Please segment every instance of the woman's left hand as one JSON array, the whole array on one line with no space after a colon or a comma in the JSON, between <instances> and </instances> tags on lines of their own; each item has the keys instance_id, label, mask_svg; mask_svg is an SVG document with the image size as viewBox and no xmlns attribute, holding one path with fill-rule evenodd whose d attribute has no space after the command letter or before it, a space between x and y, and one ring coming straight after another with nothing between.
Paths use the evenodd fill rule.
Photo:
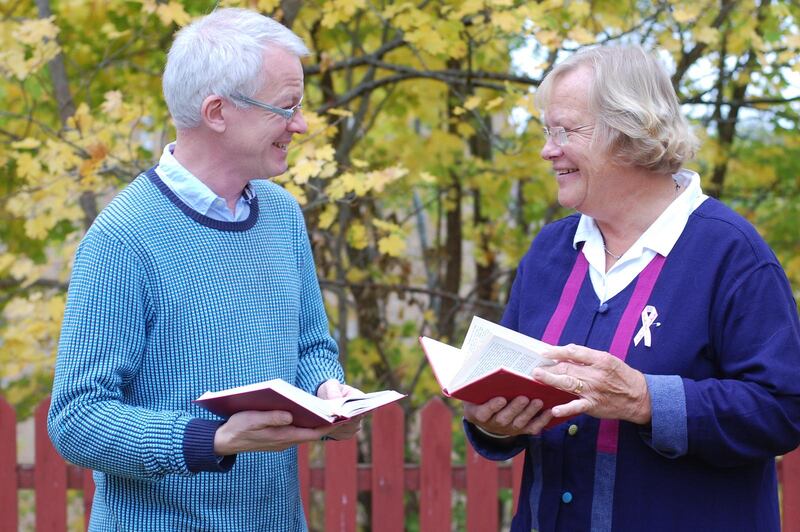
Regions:
<instances>
[{"instance_id":1,"label":"woman's left hand","mask_svg":"<svg viewBox=\"0 0 800 532\"><path fill-rule=\"evenodd\" d=\"M609 353L571 344L564 346L553 347L542 355L557 362L554 366L537 368L532 372L533 379L562 390L578 394L579 398L565 404L554 407L552 411L555 417L565 417L585 413L597 418L616 419L624 420L639 424L649 423L651 419L651 409L649 393L644 375Z\"/></svg>"}]
</instances>

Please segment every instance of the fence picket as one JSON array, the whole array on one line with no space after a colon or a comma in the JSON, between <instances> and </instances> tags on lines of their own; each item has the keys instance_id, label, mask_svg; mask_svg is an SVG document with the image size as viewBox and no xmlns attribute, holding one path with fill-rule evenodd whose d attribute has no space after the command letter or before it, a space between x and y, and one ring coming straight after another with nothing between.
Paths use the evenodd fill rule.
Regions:
<instances>
[{"instance_id":1,"label":"fence picket","mask_svg":"<svg viewBox=\"0 0 800 532\"><path fill-rule=\"evenodd\" d=\"M514 457L512 464L512 481L513 503L513 509L512 514L516 514L519 497L524 465L524 453L521 453Z\"/></svg>"},{"instance_id":2,"label":"fence picket","mask_svg":"<svg viewBox=\"0 0 800 532\"><path fill-rule=\"evenodd\" d=\"M371 488L372 498L372 530L384 532L402 532L404 528L404 448L405 441L404 422L404 412L398 404L392 404L375 412L372 417L371 428L372 440L371 444L372 462Z\"/></svg>"},{"instance_id":3,"label":"fence picket","mask_svg":"<svg viewBox=\"0 0 800 532\"><path fill-rule=\"evenodd\" d=\"M308 518L312 490L325 490L324 530L334 532L355 532L356 526L357 498L359 491L371 491L372 529L388 532L398 532L405 529L404 495L407 490L419 490L421 532L435 532L451 529L453 489L467 489L467 531L494 531L498 521L498 489L512 481L515 509L523 470L523 455L516 456L510 468L480 459L470 447L464 468L451 465L452 439L452 414L440 398L434 398L421 411L420 465L405 464L404 412L399 405L390 405L374 413L371 426L372 464L357 464L357 440L326 442L324 467L309 464L309 444L298 448L301 494ZM52 446L46 431L46 421L49 399L42 402L35 411L35 464L17 464L16 416L12 407L0 396L0 530L17 530L19 523L18 489L34 489L36 502L36 531L66 532L67 528L67 488L84 490L84 515L90 516L94 486L90 471L67 465ZM784 532L800 532L800 448L782 457L778 467L782 490L782 520Z\"/></svg>"},{"instance_id":4,"label":"fence picket","mask_svg":"<svg viewBox=\"0 0 800 532\"><path fill-rule=\"evenodd\" d=\"M302 444L298 446L298 469L300 488L300 493L304 509L306 520L310 521L311 487L311 473L309 461L309 444Z\"/></svg>"},{"instance_id":5,"label":"fence picket","mask_svg":"<svg viewBox=\"0 0 800 532\"><path fill-rule=\"evenodd\" d=\"M800 532L800 448L784 456L781 461L782 490L783 526L783 532Z\"/></svg>"},{"instance_id":6,"label":"fence picket","mask_svg":"<svg viewBox=\"0 0 800 532\"><path fill-rule=\"evenodd\" d=\"M471 446L467 446L466 466L467 496L467 532L483 532L497 529L499 520L498 503L498 490L499 484L497 463L482 458Z\"/></svg>"},{"instance_id":7,"label":"fence picket","mask_svg":"<svg viewBox=\"0 0 800 532\"><path fill-rule=\"evenodd\" d=\"M325 532L355 532L356 528L357 487L357 443L355 438L343 441L327 441L325 445L325 480L324 485L325 497Z\"/></svg>"},{"instance_id":8,"label":"fence picket","mask_svg":"<svg viewBox=\"0 0 800 532\"><path fill-rule=\"evenodd\" d=\"M0 515L0 530L16 531L18 527L18 516L19 510L17 488L19 480L17 470L16 416L12 407L6 402L4 398L0 396L0 473L0 508L4 508Z\"/></svg>"},{"instance_id":9,"label":"fence picket","mask_svg":"<svg viewBox=\"0 0 800 532\"><path fill-rule=\"evenodd\" d=\"M452 476L451 454L452 445L451 412L439 397L433 399L422 408L421 413L420 499L420 532L438 532L451 530L451 510Z\"/></svg>"},{"instance_id":10,"label":"fence picket","mask_svg":"<svg viewBox=\"0 0 800 532\"><path fill-rule=\"evenodd\" d=\"M55 450L49 438L47 431L47 416L51 398L47 398L36 408L34 416L35 434L35 454L36 466L34 472L36 511L36 532L61 532L67 529L67 464Z\"/></svg>"},{"instance_id":11,"label":"fence picket","mask_svg":"<svg viewBox=\"0 0 800 532\"><path fill-rule=\"evenodd\" d=\"M84 517L85 530L88 531L95 488L92 470L86 469L82 469L82 478Z\"/></svg>"}]
</instances>

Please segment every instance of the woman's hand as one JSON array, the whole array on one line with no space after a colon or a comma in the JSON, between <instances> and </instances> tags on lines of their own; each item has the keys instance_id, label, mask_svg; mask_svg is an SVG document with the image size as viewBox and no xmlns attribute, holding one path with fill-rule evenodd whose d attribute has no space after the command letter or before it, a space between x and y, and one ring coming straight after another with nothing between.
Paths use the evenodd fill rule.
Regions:
<instances>
[{"instance_id":1,"label":"woman's hand","mask_svg":"<svg viewBox=\"0 0 800 532\"><path fill-rule=\"evenodd\" d=\"M517 397L509 402L501 397L496 397L482 404L464 403L464 417L470 422L490 433L500 436L514 436L523 434L538 435L554 416L550 411L540 412L542 408L542 401L538 399L531 400L525 397Z\"/></svg>"},{"instance_id":2,"label":"woman's hand","mask_svg":"<svg viewBox=\"0 0 800 532\"><path fill-rule=\"evenodd\" d=\"M554 347L542 355L557 362L554 366L537 368L532 372L533 379L568 392L576 393L580 398L552 408L554 417L564 417L585 413L597 418L626 420L638 424L650 423L652 414L648 389L644 375L609 353L572 344L564 346Z\"/></svg>"}]
</instances>

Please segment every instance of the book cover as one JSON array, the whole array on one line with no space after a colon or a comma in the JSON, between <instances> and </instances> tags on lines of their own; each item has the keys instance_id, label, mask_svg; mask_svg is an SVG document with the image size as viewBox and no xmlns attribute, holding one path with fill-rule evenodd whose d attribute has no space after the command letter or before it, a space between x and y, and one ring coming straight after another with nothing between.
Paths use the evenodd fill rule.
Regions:
<instances>
[{"instance_id":1,"label":"book cover","mask_svg":"<svg viewBox=\"0 0 800 532\"><path fill-rule=\"evenodd\" d=\"M293 417L292 425L305 428L314 428L343 422L355 416L368 412L406 397L392 389L366 394L334 399L322 399L306 392L280 379L275 379L270 381L213 392L207 392L194 401L198 405L221 417L229 417L237 412L250 410L261 411L269 411L278 410L290 412Z\"/></svg>"},{"instance_id":2,"label":"book cover","mask_svg":"<svg viewBox=\"0 0 800 532\"><path fill-rule=\"evenodd\" d=\"M543 400L543 410L572 401L579 396L536 381L528 374L536 367L549 365L553 362L538 355L548 345L539 341L475 316L461 349L427 337L420 337L420 343L444 395L450 397L476 404L481 404L495 397L502 397L509 401L519 396ZM554 418L546 428L562 423L569 418Z\"/></svg>"},{"instance_id":3,"label":"book cover","mask_svg":"<svg viewBox=\"0 0 800 532\"><path fill-rule=\"evenodd\" d=\"M290 412L293 417L293 425L305 428L315 428L334 423L335 419L323 414L319 413L292 400L272 388L264 388L230 395L205 398L201 397L194 401L198 405L221 417L227 418L238 412L251 410L258 411L267 411L278 410Z\"/></svg>"}]
</instances>

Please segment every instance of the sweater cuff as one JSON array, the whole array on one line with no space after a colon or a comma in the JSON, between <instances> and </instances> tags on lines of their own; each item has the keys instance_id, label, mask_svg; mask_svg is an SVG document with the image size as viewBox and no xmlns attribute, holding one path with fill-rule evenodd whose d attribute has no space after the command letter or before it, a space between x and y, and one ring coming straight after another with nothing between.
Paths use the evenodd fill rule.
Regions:
<instances>
[{"instance_id":1,"label":"sweater cuff","mask_svg":"<svg viewBox=\"0 0 800 532\"><path fill-rule=\"evenodd\" d=\"M677 458L688 453L688 438L686 399L682 377L675 375L645 375L651 402L652 417L650 427L640 429L640 434L646 444L663 456L669 458Z\"/></svg>"},{"instance_id":2,"label":"sweater cuff","mask_svg":"<svg viewBox=\"0 0 800 532\"><path fill-rule=\"evenodd\" d=\"M527 440L521 436L515 436L507 438L499 438L486 435L485 431L479 430L478 426L467 421L466 419L462 419L463 427L468 440L479 455L490 460L505 460L514 456L524 449Z\"/></svg>"},{"instance_id":3,"label":"sweater cuff","mask_svg":"<svg viewBox=\"0 0 800 532\"><path fill-rule=\"evenodd\" d=\"M214 454L214 439L216 431L225 422L193 418L187 425L183 441L183 453L188 470L193 473L204 472L227 472L231 470L236 460L236 455L232 455L221 457Z\"/></svg>"}]
</instances>

